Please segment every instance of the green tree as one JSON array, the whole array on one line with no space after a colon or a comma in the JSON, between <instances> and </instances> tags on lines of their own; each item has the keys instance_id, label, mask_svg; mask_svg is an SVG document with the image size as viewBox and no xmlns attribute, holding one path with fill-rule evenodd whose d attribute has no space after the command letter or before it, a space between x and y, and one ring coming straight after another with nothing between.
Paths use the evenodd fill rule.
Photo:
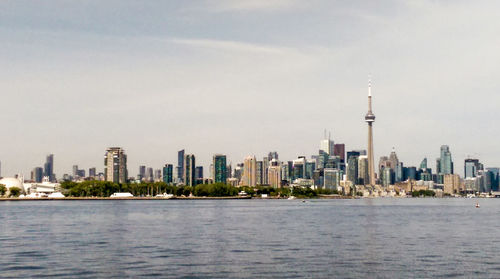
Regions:
<instances>
[{"instance_id":1,"label":"green tree","mask_svg":"<svg viewBox=\"0 0 500 279\"><path fill-rule=\"evenodd\" d=\"M0 184L0 196L4 196L6 194L7 190L6 186L4 184Z\"/></svg>"},{"instance_id":2,"label":"green tree","mask_svg":"<svg viewBox=\"0 0 500 279\"><path fill-rule=\"evenodd\" d=\"M12 197L18 197L21 193L21 189L17 187L11 187L9 190L11 198Z\"/></svg>"}]
</instances>

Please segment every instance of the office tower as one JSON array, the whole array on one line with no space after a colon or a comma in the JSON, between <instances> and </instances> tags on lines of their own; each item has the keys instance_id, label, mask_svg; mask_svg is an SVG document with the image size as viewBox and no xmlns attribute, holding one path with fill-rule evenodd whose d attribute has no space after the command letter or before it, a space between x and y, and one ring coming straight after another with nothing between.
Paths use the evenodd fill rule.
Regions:
<instances>
[{"instance_id":1,"label":"office tower","mask_svg":"<svg viewBox=\"0 0 500 279\"><path fill-rule=\"evenodd\" d=\"M238 163L234 169L234 173L233 178L235 178L239 181L241 182L243 176L244 164L242 163Z\"/></svg>"},{"instance_id":2,"label":"office tower","mask_svg":"<svg viewBox=\"0 0 500 279\"><path fill-rule=\"evenodd\" d=\"M227 178L232 178L232 167L231 163L227 166L226 173L226 178L229 179Z\"/></svg>"},{"instance_id":3,"label":"office tower","mask_svg":"<svg viewBox=\"0 0 500 279\"><path fill-rule=\"evenodd\" d=\"M77 172L77 177L80 178L84 178L86 177L85 172L85 170L81 169L80 168Z\"/></svg>"},{"instance_id":4,"label":"office tower","mask_svg":"<svg viewBox=\"0 0 500 279\"><path fill-rule=\"evenodd\" d=\"M306 161L305 157L299 157L298 159L294 160L293 161L293 170L292 181L301 178L305 178L305 167Z\"/></svg>"},{"instance_id":5,"label":"office tower","mask_svg":"<svg viewBox=\"0 0 500 279\"><path fill-rule=\"evenodd\" d=\"M153 168L149 167L146 170L145 181L149 182L153 182L154 180Z\"/></svg>"},{"instance_id":6,"label":"office tower","mask_svg":"<svg viewBox=\"0 0 500 279\"><path fill-rule=\"evenodd\" d=\"M326 168L322 171L324 171L324 187L325 189L336 190L338 186L339 186L342 179L343 174L341 170L335 169Z\"/></svg>"},{"instance_id":7,"label":"office tower","mask_svg":"<svg viewBox=\"0 0 500 279\"><path fill-rule=\"evenodd\" d=\"M269 185L274 188L280 188L282 179L281 176L281 166L280 162L276 159L272 159L270 162L269 171L268 170L269 178Z\"/></svg>"},{"instance_id":8,"label":"office tower","mask_svg":"<svg viewBox=\"0 0 500 279\"><path fill-rule=\"evenodd\" d=\"M146 166L142 165L140 166L139 167L139 173L137 179L138 177L138 180L142 181L146 179Z\"/></svg>"},{"instance_id":9,"label":"office tower","mask_svg":"<svg viewBox=\"0 0 500 279\"><path fill-rule=\"evenodd\" d=\"M334 144L334 154L335 156L339 156L341 160L342 163L346 162L345 149L345 144Z\"/></svg>"},{"instance_id":10,"label":"office tower","mask_svg":"<svg viewBox=\"0 0 500 279\"><path fill-rule=\"evenodd\" d=\"M424 158L420 164L420 169L427 169L427 158Z\"/></svg>"},{"instance_id":11,"label":"office tower","mask_svg":"<svg viewBox=\"0 0 500 279\"><path fill-rule=\"evenodd\" d=\"M368 111L366 115L365 116L365 121L367 122L368 126L368 159L369 181L369 185L374 187L375 183L375 178L374 161L373 134L373 124L375 121L375 116L372 111L372 102L371 85L371 81L369 81L368 92Z\"/></svg>"},{"instance_id":12,"label":"office tower","mask_svg":"<svg viewBox=\"0 0 500 279\"><path fill-rule=\"evenodd\" d=\"M327 140L326 135L326 130L325 133L325 137L324 139L320 141L320 149L329 155L334 155L334 142L335 141L331 140L331 136L330 133Z\"/></svg>"},{"instance_id":13,"label":"office tower","mask_svg":"<svg viewBox=\"0 0 500 279\"><path fill-rule=\"evenodd\" d=\"M184 175L183 180L184 184L188 186L195 186L196 182L195 170L196 166L195 157L193 154L186 154L183 159L184 163L183 172Z\"/></svg>"},{"instance_id":14,"label":"office tower","mask_svg":"<svg viewBox=\"0 0 500 279\"><path fill-rule=\"evenodd\" d=\"M78 172L79 168L78 170L78 165L73 165L72 170L73 177L76 178L78 177Z\"/></svg>"},{"instance_id":15,"label":"office tower","mask_svg":"<svg viewBox=\"0 0 500 279\"><path fill-rule=\"evenodd\" d=\"M185 149L178 151L178 158L177 173L177 177L178 183L185 183L184 178L184 170L185 162L184 164L185 154Z\"/></svg>"},{"instance_id":16,"label":"office tower","mask_svg":"<svg viewBox=\"0 0 500 279\"><path fill-rule=\"evenodd\" d=\"M204 175L204 171L203 166L196 166L195 171L195 176L196 184L203 184Z\"/></svg>"},{"instance_id":17,"label":"office tower","mask_svg":"<svg viewBox=\"0 0 500 279\"><path fill-rule=\"evenodd\" d=\"M171 164L165 164L165 165L163 168L163 182L169 184L173 183L173 165Z\"/></svg>"},{"instance_id":18,"label":"office tower","mask_svg":"<svg viewBox=\"0 0 500 279\"><path fill-rule=\"evenodd\" d=\"M455 174L446 174L448 175L444 175L444 179L443 192L446 194L454 194L459 192L460 190L460 179L459 175Z\"/></svg>"},{"instance_id":19,"label":"office tower","mask_svg":"<svg viewBox=\"0 0 500 279\"><path fill-rule=\"evenodd\" d=\"M390 164L391 170L392 168L395 173L396 169L396 168L399 164L399 160L396 153L394 148L393 148L391 153L389 157Z\"/></svg>"},{"instance_id":20,"label":"office tower","mask_svg":"<svg viewBox=\"0 0 500 279\"><path fill-rule=\"evenodd\" d=\"M367 185L370 183L369 180L368 158L367 156L368 155L360 155L358 158L358 181L359 185Z\"/></svg>"},{"instance_id":21,"label":"office tower","mask_svg":"<svg viewBox=\"0 0 500 279\"><path fill-rule=\"evenodd\" d=\"M43 168L39 167L37 167L33 169L32 174L31 180L36 182L38 183L42 182L43 178Z\"/></svg>"},{"instance_id":22,"label":"office tower","mask_svg":"<svg viewBox=\"0 0 500 279\"><path fill-rule=\"evenodd\" d=\"M53 154L49 154L46 158L46 162L44 165L44 176L46 176L48 177L50 182L55 182L54 165L54 156Z\"/></svg>"},{"instance_id":23,"label":"office tower","mask_svg":"<svg viewBox=\"0 0 500 279\"><path fill-rule=\"evenodd\" d=\"M479 170L481 170L481 167L478 159L465 159L464 168L464 172L465 178L474 177L476 177L478 173Z\"/></svg>"},{"instance_id":24,"label":"office tower","mask_svg":"<svg viewBox=\"0 0 500 279\"><path fill-rule=\"evenodd\" d=\"M315 171L314 169L312 180L313 178L314 184L315 186L322 189L324 186L324 169L316 169Z\"/></svg>"},{"instance_id":25,"label":"office tower","mask_svg":"<svg viewBox=\"0 0 500 279\"><path fill-rule=\"evenodd\" d=\"M440 164L440 168L441 174L445 175L448 174L453 174L453 163L451 153L448 146L446 145L441 146Z\"/></svg>"},{"instance_id":26,"label":"office tower","mask_svg":"<svg viewBox=\"0 0 500 279\"><path fill-rule=\"evenodd\" d=\"M257 161L256 164L256 185L264 185L263 176L264 172L263 167L264 164L263 161Z\"/></svg>"},{"instance_id":27,"label":"office tower","mask_svg":"<svg viewBox=\"0 0 500 279\"><path fill-rule=\"evenodd\" d=\"M417 176L417 172L416 167L405 167L404 169L403 167L404 175L404 180L416 180Z\"/></svg>"},{"instance_id":28,"label":"office tower","mask_svg":"<svg viewBox=\"0 0 500 279\"><path fill-rule=\"evenodd\" d=\"M487 168L491 175L491 187L492 191L499 191L499 182L500 175L499 177L500 172L500 168L496 168Z\"/></svg>"},{"instance_id":29,"label":"office tower","mask_svg":"<svg viewBox=\"0 0 500 279\"><path fill-rule=\"evenodd\" d=\"M386 187L394 184L394 172L392 168L384 168L381 174L382 186Z\"/></svg>"},{"instance_id":30,"label":"office tower","mask_svg":"<svg viewBox=\"0 0 500 279\"><path fill-rule=\"evenodd\" d=\"M319 155L318 155L316 160L317 162L317 168L319 169L323 169L325 168L328 161L329 155L325 151L321 150L319 150Z\"/></svg>"},{"instance_id":31,"label":"office tower","mask_svg":"<svg viewBox=\"0 0 500 279\"><path fill-rule=\"evenodd\" d=\"M346 171L347 176L347 180L352 182L354 185L358 184L358 156L350 156L348 161L347 162L347 173Z\"/></svg>"},{"instance_id":32,"label":"office tower","mask_svg":"<svg viewBox=\"0 0 500 279\"><path fill-rule=\"evenodd\" d=\"M128 175L127 166L127 156L122 148L118 147L111 147L106 150L105 157L105 172L104 176L106 181L117 183L126 183Z\"/></svg>"},{"instance_id":33,"label":"office tower","mask_svg":"<svg viewBox=\"0 0 500 279\"><path fill-rule=\"evenodd\" d=\"M391 162L387 156L381 156L379 160L378 169L379 173L379 177L382 178L384 169L389 168L391 168Z\"/></svg>"},{"instance_id":34,"label":"office tower","mask_svg":"<svg viewBox=\"0 0 500 279\"><path fill-rule=\"evenodd\" d=\"M162 174L162 170L160 169L156 169L154 172L154 181L157 182L163 181Z\"/></svg>"},{"instance_id":35,"label":"office tower","mask_svg":"<svg viewBox=\"0 0 500 279\"><path fill-rule=\"evenodd\" d=\"M263 161L262 170L262 179L263 185L269 185L268 170L270 160L266 157L264 157L262 163Z\"/></svg>"},{"instance_id":36,"label":"office tower","mask_svg":"<svg viewBox=\"0 0 500 279\"><path fill-rule=\"evenodd\" d=\"M241 183L242 186L256 186L256 161L257 163L255 156L249 156L244 159L243 169L243 173Z\"/></svg>"},{"instance_id":37,"label":"office tower","mask_svg":"<svg viewBox=\"0 0 500 279\"><path fill-rule=\"evenodd\" d=\"M212 162L213 168L213 175L214 183L226 183L227 179L227 168L226 155L219 154L215 154L213 157L213 164Z\"/></svg>"},{"instance_id":38,"label":"office tower","mask_svg":"<svg viewBox=\"0 0 500 279\"><path fill-rule=\"evenodd\" d=\"M97 173L96 172L96 168L89 168L89 177L91 178L95 178Z\"/></svg>"},{"instance_id":39,"label":"office tower","mask_svg":"<svg viewBox=\"0 0 500 279\"><path fill-rule=\"evenodd\" d=\"M284 163L283 165L282 163L281 173L282 171L281 178L284 181L288 181L289 183L290 179L289 174L288 163Z\"/></svg>"},{"instance_id":40,"label":"office tower","mask_svg":"<svg viewBox=\"0 0 500 279\"><path fill-rule=\"evenodd\" d=\"M305 171L304 178L308 179L312 179L313 173L316 168L316 161L314 160L306 160L305 169Z\"/></svg>"},{"instance_id":41,"label":"office tower","mask_svg":"<svg viewBox=\"0 0 500 279\"><path fill-rule=\"evenodd\" d=\"M271 161L274 159L277 160L279 160L279 157L277 152L275 151L271 151L273 152L269 152L268 156L268 160Z\"/></svg>"}]
</instances>

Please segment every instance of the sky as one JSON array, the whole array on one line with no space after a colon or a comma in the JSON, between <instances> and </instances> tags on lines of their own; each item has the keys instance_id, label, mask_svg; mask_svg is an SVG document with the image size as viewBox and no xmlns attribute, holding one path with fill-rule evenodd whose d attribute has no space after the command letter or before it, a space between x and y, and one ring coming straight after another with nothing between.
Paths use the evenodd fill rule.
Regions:
<instances>
[{"instance_id":1,"label":"sky","mask_svg":"<svg viewBox=\"0 0 500 279\"><path fill-rule=\"evenodd\" d=\"M55 174L71 173L74 163L84 170L94 166L103 171L103 157L107 146L122 146L128 155L129 174L136 175L140 164L159 169L166 163L177 164L177 150L183 149L196 155L198 165L209 166L213 153L224 153L234 165L248 155L263 157L270 151L278 151L281 160L291 160L301 155L317 154L325 129L330 130L335 143L346 143L346 150L367 148L367 128L363 118L367 108L367 79L371 75L373 99L375 163L394 148L406 166L417 166L425 156L433 169L442 144L449 144L457 173L463 173L463 159L474 156L490 168L500 166L498 119L500 67L498 1L394 1L268 0L132 1L128 0L86 1L51 0L46 1L2 0L0 4L0 83L1 131L0 158L3 177L21 173L28 177L32 168L43 165L46 154L55 154Z\"/></svg>"}]
</instances>

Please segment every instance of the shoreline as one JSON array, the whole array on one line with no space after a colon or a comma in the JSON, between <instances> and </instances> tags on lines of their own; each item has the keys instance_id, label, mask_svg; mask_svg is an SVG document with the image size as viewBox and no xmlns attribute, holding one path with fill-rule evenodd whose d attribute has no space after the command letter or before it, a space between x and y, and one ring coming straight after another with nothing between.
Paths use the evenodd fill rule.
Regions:
<instances>
[{"instance_id":1,"label":"shoreline","mask_svg":"<svg viewBox=\"0 0 500 279\"><path fill-rule=\"evenodd\" d=\"M101 197L75 197L53 198L47 198L49 197L41 198L0 198L0 202L5 201L65 201L104 200L130 200L134 201L139 200L153 200L157 201L172 200L247 200L251 199L264 200L287 200L287 198L269 197L265 198L257 197L246 197L233 196L229 197L176 197L168 198L146 197L125 197L121 198ZM306 200L319 199L357 199L358 197L345 196L333 195L323 195L318 197L308 198L301 198L297 197L296 200L301 200L308 199Z\"/></svg>"}]
</instances>

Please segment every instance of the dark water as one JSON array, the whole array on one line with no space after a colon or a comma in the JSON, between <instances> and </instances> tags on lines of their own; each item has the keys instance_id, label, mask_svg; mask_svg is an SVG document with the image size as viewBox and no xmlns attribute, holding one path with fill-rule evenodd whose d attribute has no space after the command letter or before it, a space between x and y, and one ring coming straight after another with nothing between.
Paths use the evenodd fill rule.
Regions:
<instances>
[{"instance_id":1,"label":"dark water","mask_svg":"<svg viewBox=\"0 0 500 279\"><path fill-rule=\"evenodd\" d=\"M474 208L476 200L468 199L364 199L360 200L312 200L308 202L280 200L198 201L50 201L30 202L0 202L0 278L48 277L95 278L107 277L260 278L361 278L434 278L439 277L500 278L500 199L480 199L481 209Z\"/></svg>"}]
</instances>

